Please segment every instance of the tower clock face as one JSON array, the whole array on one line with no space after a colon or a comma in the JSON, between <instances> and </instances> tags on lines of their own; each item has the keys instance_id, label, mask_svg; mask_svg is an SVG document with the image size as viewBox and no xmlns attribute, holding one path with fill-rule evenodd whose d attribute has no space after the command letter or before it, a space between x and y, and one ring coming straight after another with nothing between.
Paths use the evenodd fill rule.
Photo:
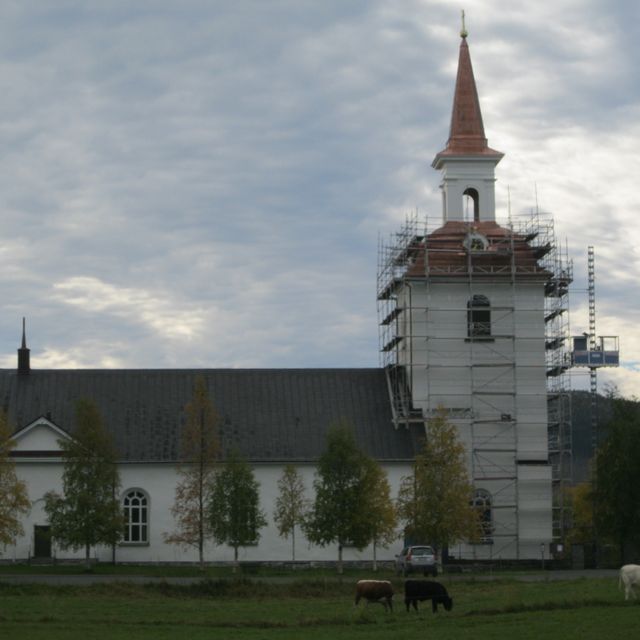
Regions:
<instances>
[{"instance_id":1,"label":"tower clock face","mask_svg":"<svg viewBox=\"0 0 640 640\"><path fill-rule=\"evenodd\" d=\"M463 243L465 247L468 251L483 251L487 250L489 243L486 237L476 232L472 232L467 235Z\"/></svg>"}]
</instances>

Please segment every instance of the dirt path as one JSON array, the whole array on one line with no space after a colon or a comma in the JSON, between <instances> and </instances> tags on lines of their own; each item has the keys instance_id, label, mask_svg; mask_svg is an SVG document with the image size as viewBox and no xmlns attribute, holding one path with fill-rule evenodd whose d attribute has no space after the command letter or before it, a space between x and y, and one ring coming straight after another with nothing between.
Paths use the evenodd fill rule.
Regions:
<instances>
[{"instance_id":1,"label":"dirt path","mask_svg":"<svg viewBox=\"0 0 640 640\"><path fill-rule=\"evenodd\" d=\"M46 574L34 575L0 574L0 582L7 584L79 585L125 583L139 584L160 583L166 583L180 585L189 585L201 582L202 578L196 577L163 577L136 575L53 575ZM598 569L596 570L554 570L542 572L516 574L512 573L474 574L470 573L445 575L438 578L446 582L450 582L474 580L482 582L508 579L526 582L568 580L576 580L598 578L617 578L619 570L611 569ZM253 576L246 576L253 581L279 583L286 583L299 580L302 576L275 576L271 577ZM342 577L343 581L356 581L356 577ZM340 580L339 576L323 578L328 581Z\"/></svg>"}]
</instances>

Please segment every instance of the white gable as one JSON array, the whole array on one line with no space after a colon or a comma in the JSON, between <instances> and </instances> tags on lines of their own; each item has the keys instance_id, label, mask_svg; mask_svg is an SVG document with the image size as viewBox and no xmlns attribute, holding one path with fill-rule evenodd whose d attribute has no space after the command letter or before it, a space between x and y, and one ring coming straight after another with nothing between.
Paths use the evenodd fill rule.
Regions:
<instances>
[{"instance_id":1,"label":"white gable","mask_svg":"<svg viewBox=\"0 0 640 640\"><path fill-rule=\"evenodd\" d=\"M14 434L13 439L16 444L13 451L20 452L56 452L61 450L59 445L58 440L63 439L70 439L69 435L46 418L41 417Z\"/></svg>"}]
</instances>

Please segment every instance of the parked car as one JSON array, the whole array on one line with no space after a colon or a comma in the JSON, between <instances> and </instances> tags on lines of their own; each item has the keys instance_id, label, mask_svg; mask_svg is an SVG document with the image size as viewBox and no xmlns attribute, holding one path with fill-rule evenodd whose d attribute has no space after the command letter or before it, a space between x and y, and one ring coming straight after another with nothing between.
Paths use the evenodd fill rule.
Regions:
<instances>
[{"instance_id":1,"label":"parked car","mask_svg":"<svg viewBox=\"0 0 640 640\"><path fill-rule=\"evenodd\" d=\"M435 553L432 547L427 545L406 546L399 555L396 555L396 562L395 564L397 573L406 576L413 572L421 572L425 575L438 576L438 571Z\"/></svg>"}]
</instances>

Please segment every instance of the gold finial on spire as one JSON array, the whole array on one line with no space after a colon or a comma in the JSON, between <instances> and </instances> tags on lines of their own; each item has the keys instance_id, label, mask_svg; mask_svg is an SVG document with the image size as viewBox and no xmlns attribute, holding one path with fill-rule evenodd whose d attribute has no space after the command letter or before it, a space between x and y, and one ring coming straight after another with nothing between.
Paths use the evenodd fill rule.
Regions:
<instances>
[{"instance_id":1,"label":"gold finial on spire","mask_svg":"<svg viewBox=\"0 0 640 640\"><path fill-rule=\"evenodd\" d=\"M463 9L461 13L462 17L462 28L460 34L460 35L463 39L467 37L468 35L465 24L465 12Z\"/></svg>"}]
</instances>

